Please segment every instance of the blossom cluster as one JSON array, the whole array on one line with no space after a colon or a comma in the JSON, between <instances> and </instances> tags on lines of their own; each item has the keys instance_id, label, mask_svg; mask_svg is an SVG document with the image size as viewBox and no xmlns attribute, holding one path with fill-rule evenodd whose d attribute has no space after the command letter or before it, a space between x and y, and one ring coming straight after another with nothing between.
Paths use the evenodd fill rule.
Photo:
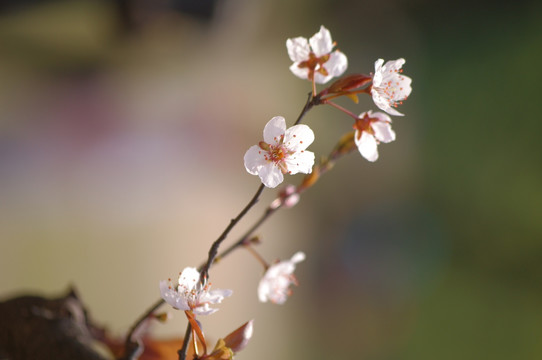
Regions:
<instances>
[{"instance_id":1,"label":"blossom cluster","mask_svg":"<svg viewBox=\"0 0 542 360\"><path fill-rule=\"evenodd\" d=\"M245 168L251 175L258 175L265 186L273 188L283 182L283 174L310 173L314 164L314 153L305 150L314 140L314 132L306 125L295 125L287 130L284 118L277 115L269 121L263 131L263 141L249 148L244 157ZM404 115L395 109L411 94L411 79L401 73L405 60L401 59L385 62L379 58L375 63L374 73L369 77L372 83L363 91L371 94L373 101L383 112L366 111L354 117L355 142L362 156L373 163L378 159L377 145L381 142L388 143L395 140L396 136L391 127L391 115L402 116ZM329 30L322 26L319 31L308 40L302 36L286 40L288 54L293 63L290 67L291 72L299 78L309 80L315 83L324 84L333 78L341 76L346 70L348 63L347 58L340 50L334 50L335 44L332 40ZM331 87L319 93L326 95L331 89L336 95L353 96L362 92L353 85ZM332 104L329 98L319 97L319 102ZM314 89L314 96L319 96Z\"/></svg>"},{"instance_id":2,"label":"blossom cluster","mask_svg":"<svg viewBox=\"0 0 542 360\"><path fill-rule=\"evenodd\" d=\"M337 48L328 29L321 25L319 31L309 39L298 37L287 39L286 44L288 55L293 63L289 69L296 77L312 82L312 92L302 113L293 126L287 127L285 117L275 115L264 127L262 140L248 149L244 156L244 164L247 172L260 178L262 184L258 193L265 187L274 189L284 181L284 174L307 174L302 184L297 187L290 185L281 190L278 197L270 204L264 217L277 210L294 206L299 200L300 192L311 186L321 174L331 167L329 160L322 160L319 166L315 167L315 154L307 149L315 141L315 134L308 125L299 123L304 113L314 106L327 104L343 112L353 119L352 131L341 138L336 146L334 154L344 154L356 149L368 161L373 162L378 159L378 144L393 142L397 136L391 127L391 116L404 116L396 109L411 94L411 78L402 74L402 67L406 61L402 58L385 62L379 58L374 65L374 71L370 75L354 74L342 77L348 66L347 56ZM244 347L252 335L253 325L251 320L218 342L214 350L208 354L203 333L195 316L212 314L219 309L212 307L232 295L232 291L223 289L211 290L207 271L214 259L210 250L207 266L201 270L191 267L184 268L175 284L171 280L159 282L162 299L174 308L185 312L192 331L192 336L203 344L203 354L198 354L198 346L194 345L197 359L231 359L235 353ZM284 304L292 292L290 287L298 282L293 273L297 264L306 259L304 252L297 252L288 260L278 261L270 265L252 248L252 243L246 238L238 242L236 246L246 246L263 265L265 270L257 289L258 298L262 302ZM358 94L369 94L380 111L368 110L357 115L333 102L333 99L343 96L352 99L356 104ZM338 77L336 81L318 93L315 84L325 84ZM221 237L216 245L220 245ZM232 220L232 227L236 220Z\"/></svg>"}]
</instances>

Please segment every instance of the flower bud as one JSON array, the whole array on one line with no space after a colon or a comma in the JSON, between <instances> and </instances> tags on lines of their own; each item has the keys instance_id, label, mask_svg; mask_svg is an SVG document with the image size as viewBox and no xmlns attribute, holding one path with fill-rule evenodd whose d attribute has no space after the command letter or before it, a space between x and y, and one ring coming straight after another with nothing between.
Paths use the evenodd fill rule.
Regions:
<instances>
[{"instance_id":1,"label":"flower bud","mask_svg":"<svg viewBox=\"0 0 542 360\"><path fill-rule=\"evenodd\" d=\"M372 79L371 77L363 74L352 74L354 75L349 75L339 79L330 85L327 90L327 93L338 93L360 88L369 83Z\"/></svg>"}]
</instances>

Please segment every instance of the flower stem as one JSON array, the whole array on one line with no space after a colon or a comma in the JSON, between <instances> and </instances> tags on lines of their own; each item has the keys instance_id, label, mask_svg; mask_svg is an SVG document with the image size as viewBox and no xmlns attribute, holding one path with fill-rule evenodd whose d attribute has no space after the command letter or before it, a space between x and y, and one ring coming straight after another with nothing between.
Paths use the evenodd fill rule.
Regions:
<instances>
[{"instance_id":1,"label":"flower stem","mask_svg":"<svg viewBox=\"0 0 542 360\"><path fill-rule=\"evenodd\" d=\"M334 107L343 112L351 117L355 119L358 119L358 116L354 114L350 111L343 107L331 101L323 100L324 105L325 104L328 104Z\"/></svg>"},{"instance_id":2,"label":"flower stem","mask_svg":"<svg viewBox=\"0 0 542 360\"><path fill-rule=\"evenodd\" d=\"M322 102L319 95L315 95L312 93L308 93L308 97L306 102L294 125L298 125L307 112L314 106L317 105L322 104Z\"/></svg>"},{"instance_id":3,"label":"flower stem","mask_svg":"<svg viewBox=\"0 0 542 360\"><path fill-rule=\"evenodd\" d=\"M153 304L134 324L131 328L125 340L125 351L124 356L119 360L128 360L132 359L134 355L138 352L139 348L139 344L132 339L133 335L139 327L148 318L165 302L161 298Z\"/></svg>"},{"instance_id":4,"label":"flower stem","mask_svg":"<svg viewBox=\"0 0 542 360\"><path fill-rule=\"evenodd\" d=\"M249 202L237 216L237 217L231 220L230 223L219 237L212 245L209 251L208 255L208 259L204 266L201 268L200 277L200 282L203 284L206 277L208 277L208 272L210 267L217 255L219 247L224 240L232 229L252 207L254 205L258 202L260 196L264 189L264 185L261 184L252 198Z\"/></svg>"},{"instance_id":5,"label":"flower stem","mask_svg":"<svg viewBox=\"0 0 542 360\"><path fill-rule=\"evenodd\" d=\"M245 248L254 256L259 263L261 263L264 268L264 270L267 270L269 267L269 265L261 255L255 250L251 244L245 244Z\"/></svg>"},{"instance_id":6,"label":"flower stem","mask_svg":"<svg viewBox=\"0 0 542 360\"><path fill-rule=\"evenodd\" d=\"M268 207L261 218L235 243L218 255L218 248L232 229L251 208L257 203L264 188L264 184L261 184L253 197L237 217L231 220L230 223L219 237L212 245L209 251L207 261L199 267L200 275L200 282L203 282L208 275L209 268L215 261L224 257L245 243L252 233L258 229L279 207L272 209ZM128 360L132 358L132 354L135 354L140 347L130 339L142 323L166 301L159 299L155 304L140 317L132 327L125 340L125 357L121 360ZM320 97L313 94L309 93L305 104L294 125L299 124L307 112L311 110L313 106L322 104ZM191 325L188 323L182 347L178 352L180 360L185 360L189 342L191 335Z\"/></svg>"},{"instance_id":7,"label":"flower stem","mask_svg":"<svg viewBox=\"0 0 542 360\"><path fill-rule=\"evenodd\" d=\"M183 341L183 345L181 349L179 351L178 349L179 360L185 360L186 358L188 347L190 340L192 331L192 327L189 321L187 327Z\"/></svg>"}]
</instances>

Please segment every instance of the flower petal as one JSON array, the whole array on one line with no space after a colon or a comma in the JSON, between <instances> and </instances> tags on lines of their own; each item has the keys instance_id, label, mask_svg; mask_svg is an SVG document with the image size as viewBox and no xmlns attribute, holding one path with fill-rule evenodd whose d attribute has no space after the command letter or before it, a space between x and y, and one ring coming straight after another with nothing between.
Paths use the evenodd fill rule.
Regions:
<instances>
[{"instance_id":1,"label":"flower petal","mask_svg":"<svg viewBox=\"0 0 542 360\"><path fill-rule=\"evenodd\" d=\"M366 132L362 132L361 137L358 139L359 130L356 130L355 137L354 135L355 142L358 147L358 149L362 156L366 158L368 161L375 162L378 158L377 144L376 140L373 135L369 134Z\"/></svg>"},{"instance_id":2,"label":"flower petal","mask_svg":"<svg viewBox=\"0 0 542 360\"><path fill-rule=\"evenodd\" d=\"M312 50L317 57L320 57L324 55L329 54L332 50L333 44L329 30L322 25L319 32L312 36L309 40L310 45Z\"/></svg>"},{"instance_id":3,"label":"flower petal","mask_svg":"<svg viewBox=\"0 0 542 360\"><path fill-rule=\"evenodd\" d=\"M325 67L328 73L332 74L333 77L337 77L342 75L346 70L348 65L348 61L346 55L337 50L330 54L329 60L325 63Z\"/></svg>"},{"instance_id":4,"label":"flower petal","mask_svg":"<svg viewBox=\"0 0 542 360\"><path fill-rule=\"evenodd\" d=\"M280 116L276 116L271 119L266 125L263 132L263 138L266 143L271 145L278 144L280 141L281 136L285 133L286 129L286 123L284 117Z\"/></svg>"},{"instance_id":5,"label":"flower petal","mask_svg":"<svg viewBox=\"0 0 542 360\"><path fill-rule=\"evenodd\" d=\"M244 164L247 172L253 175L257 175L260 168L267 163L263 154L263 150L257 145L252 145L247 151L244 156Z\"/></svg>"},{"instance_id":6,"label":"flower petal","mask_svg":"<svg viewBox=\"0 0 542 360\"><path fill-rule=\"evenodd\" d=\"M299 62L307 60L309 57L310 49L309 44L306 38L302 37L297 37L295 38L287 39L286 43L287 49L290 59L294 62Z\"/></svg>"},{"instance_id":7,"label":"flower petal","mask_svg":"<svg viewBox=\"0 0 542 360\"><path fill-rule=\"evenodd\" d=\"M384 60L382 59L378 59L375 63L375 72L373 78L373 86L380 86L382 82L382 66L384 62Z\"/></svg>"},{"instance_id":8,"label":"flower petal","mask_svg":"<svg viewBox=\"0 0 542 360\"><path fill-rule=\"evenodd\" d=\"M310 151L304 151L302 150L288 157L284 160L288 169L288 173L292 175L296 174L300 172L306 174L311 173L315 160L315 154Z\"/></svg>"},{"instance_id":9,"label":"flower petal","mask_svg":"<svg viewBox=\"0 0 542 360\"><path fill-rule=\"evenodd\" d=\"M224 298L232 295L233 291L228 289L215 289L217 290L213 290L209 291L201 296L200 299L201 302L208 303L212 304L221 303Z\"/></svg>"},{"instance_id":10,"label":"flower petal","mask_svg":"<svg viewBox=\"0 0 542 360\"><path fill-rule=\"evenodd\" d=\"M377 106L377 107L391 115L399 116L403 116L405 115L399 112L394 108L390 105L390 99L381 95L376 89L373 85L371 92L373 99L373 100Z\"/></svg>"},{"instance_id":11,"label":"flower petal","mask_svg":"<svg viewBox=\"0 0 542 360\"><path fill-rule=\"evenodd\" d=\"M302 79L308 79L309 69L306 67L301 68L298 66L299 62L297 62L290 66L290 68L291 72L296 76Z\"/></svg>"},{"instance_id":12,"label":"flower petal","mask_svg":"<svg viewBox=\"0 0 542 360\"><path fill-rule=\"evenodd\" d=\"M389 122L381 121L376 121L371 124L372 129L374 130L375 134L374 133L375 138L382 142L387 143L388 143L395 140L396 136L395 132L392 130L391 125Z\"/></svg>"},{"instance_id":13,"label":"flower petal","mask_svg":"<svg viewBox=\"0 0 542 360\"><path fill-rule=\"evenodd\" d=\"M314 133L310 128L310 127L304 124L300 124L291 127L284 132L284 143L287 149L291 151L298 151L306 149L313 142L315 138Z\"/></svg>"},{"instance_id":14,"label":"flower petal","mask_svg":"<svg viewBox=\"0 0 542 360\"><path fill-rule=\"evenodd\" d=\"M265 186L270 188L274 188L280 184L284 179L283 175L280 169L272 163L270 162L260 168L258 174L262 182Z\"/></svg>"},{"instance_id":15,"label":"flower petal","mask_svg":"<svg viewBox=\"0 0 542 360\"><path fill-rule=\"evenodd\" d=\"M179 296L179 293L173 289L168 281L160 281L160 290L162 299L167 302L171 306L180 310L190 310L187 301L183 297Z\"/></svg>"}]
</instances>

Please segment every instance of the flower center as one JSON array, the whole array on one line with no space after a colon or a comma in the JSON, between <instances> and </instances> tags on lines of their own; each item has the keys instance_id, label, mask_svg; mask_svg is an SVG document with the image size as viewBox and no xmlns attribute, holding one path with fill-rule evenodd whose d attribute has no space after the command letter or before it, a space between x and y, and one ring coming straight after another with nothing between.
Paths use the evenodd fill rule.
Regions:
<instances>
[{"instance_id":1,"label":"flower center","mask_svg":"<svg viewBox=\"0 0 542 360\"><path fill-rule=\"evenodd\" d=\"M315 70L324 76L328 76L328 72L323 65L329 60L330 54L328 54L318 57L311 51L309 54L309 59L298 64L298 68L308 68L309 72L308 79L313 80Z\"/></svg>"},{"instance_id":2,"label":"flower center","mask_svg":"<svg viewBox=\"0 0 542 360\"><path fill-rule=\"evenodd\" d=\"M264 155L265 160L277 164L283 161L288 154L288 150L284 147L282 143L276 145L272 145L268 144L263 141L259 142L259 147L266 152Z\"/></svg>"},{"instance_id":3,"label":"flower center","mask_svg":"<svg viewBox=\"0 0 542 360\"><path fill-rule=\"evenodd\" d=\"M370 118L367 113L361 118L357 118L354 125L353 124L353 129L358 130L358 141L361 137L362 132L366 132L372 135L374 135L374 131L372 128L371 124L379 119L375 118Z\"/></svg>"}]
</instances>

